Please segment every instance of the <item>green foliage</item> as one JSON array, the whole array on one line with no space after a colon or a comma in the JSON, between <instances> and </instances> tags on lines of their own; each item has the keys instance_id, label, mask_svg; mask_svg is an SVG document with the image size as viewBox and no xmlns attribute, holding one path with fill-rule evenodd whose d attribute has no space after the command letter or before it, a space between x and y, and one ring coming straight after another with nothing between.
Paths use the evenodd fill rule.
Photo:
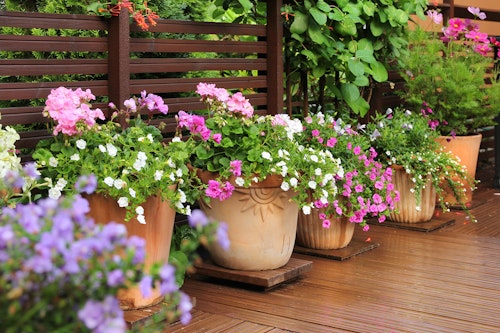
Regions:
<instances>
[{"instance_id":1,"label":"green foliage","mask_svg":"<svg viewBox=\"0 0 500 333\"><path fill-rule=\"evenodd\" d=\"M437 34L426 32L420 27L410 34L411 47L403 68L402 75L406 82L406 89L400 93L403 98L412 108L419 108L426 104L434 110L433 116L439 123L438 130L443 135L465 135L474 133L477 129L495 124L494 117L500 113L500 84L494 80L491 87L485 87L485 78L493 63L493 59L473 51L471 46L461 40L450 43L443 43Z\"/></svg>"},{"instance_id":2,"label":"green foliage","mask_svg":"<svg viewBox=\"0 0 500 333\"><path fill-rule=\"evenodd\" d=\"M364 116L370 108L363 92L370 89L371 82L385 82L388 76L387 65L401 57L407 50L406 38L408 23L411 14L422 16L427 2L420 0L395 1L389 0L380 1L374 0L365 1L343 0L330 1L318 0L319 1L308 0L304 1L296 1L284 6L285 26L289 33L286 41L285 52L291 66L296 72L291 74L292 82L299 82L300 72L307 72L314 78L327 76L326 94L331 94L340 102L345 104L356 114ZM321 94L323 87L319 87L317 94Z\"/></svg>"},{"instance_id":3,"label":"green foliage","mask_svg":"<svg viewBox=\"0 0 500 333\"><path fill-rule=\"evenodd\" d=\"M444 152L435 139L439 136L438 132L429 126L429 118L420 113L400 108L393 110L389 108L385 114L377 113L367 125L366 134L370 137L372 145L378 153L378 160L385 166L401 167L411 178L414 184L414 192L417 199L419 199L422 188L426 186L426 182L430 179L435 189L443 210L449 210L444 200L443 182L447 182L450 187L454 192L458 202L462 202L463 192L459 190L465 180L472 184L465 169L450 152ZM469 214L468 208L464 206L465 211ZM454 180L457 176L459 181Z\"/></svg>"}]
</instances>

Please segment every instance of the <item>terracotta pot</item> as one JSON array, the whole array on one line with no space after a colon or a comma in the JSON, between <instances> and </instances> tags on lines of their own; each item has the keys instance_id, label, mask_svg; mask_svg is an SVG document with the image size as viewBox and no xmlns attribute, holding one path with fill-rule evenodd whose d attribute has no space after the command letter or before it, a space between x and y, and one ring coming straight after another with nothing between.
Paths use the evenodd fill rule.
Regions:
<instances>
[{"instance_id":1,"label":"terracotta pot","mask_svg":"<svg viewBox=\"0 0 500 333\"><path fill-rule=\"evenodd\" d=\"M126 227L129 237L134 235L145 239L146 245L146 254L145 267L147 272L154 262L163 264L168 262L170 247L172 236L175 217L175 212L166 201L162 201L159 196L151 196L143 205L146 224L140 224L135 218L125 223L125 209L118 206L116 200L99 194L93 194L86 197L90 205L90 211L89 216L93 218L96 222L102 224L112 221L123 223ZM158 288L154 289L150 297L144 298L138 287L133 287L128 289L120 290L117 296L120 302L120 307L124 310L138 309L151 306L160 303L163 299Z\"/></svg>"},{"instance_id":2,"label":"terracotta pot","mask_svg":"<svg viewBox=\"0 0 500 333\"><path fill-rule=\"evenodd\" d=\"M418 207L416 194L410 190L414 188L414 184L411 180L411 175L407 174L403 168L399 167L393 167L393 174L392 179L395 190L399 191L400 195L400 200L395 203L395 207L398 212L399 213L391 212L388 218L392 221L404 223L413 223L426 222L430 220L434 214L436 202L436 192L434 187L429 179L425 187L421 190L420 197L420 204Z\"/></svg>"},{"instance_id":3,"label":"terracotta pot","mask_svg":"<svg viewBox=\"0 0 500 333\"><path fill-rule=\"evenodd\" d=\"M320 211L316 209L313 209L310 215L306 215L299 211L298 219L296 243L301 246L312 249L330 250L343 248L350 244L353 237L355 227L355 223L351 223L345 218L329 218L331 223L329 228L324 228L318 215Z\"/></svg>"},{"instance_id":4,"label":"terracotta pot","mask_svg":"<svg viewBox=\"0 0 500 333\"><path fill-rule=\"evenodd\" d=\"M293 192L286 192L280 189L281 177L268 177L265 182L255 183L250 188L236 187L231 197L226 200L211 199L210 204L200 201L200 207L210 219L225 222L228 226L228 235L230 242L230 248L226 251L215 242L206 247L214 263L226 268L238 270L267 270L279 268L287 264L293 251L295 240L297 223L298 207L296 203L290 200L294 196ZM206 183L216 175L212 173L198 171L198 176Z\"/></svg>"},{"instance_id":5,"label":"terracotta pot","mask_svg":"<svg viewBox=\"0 0 500 333\"><path fill-rule=\"evenodd\" d=\"M476 171L480 146L482 138L482 134L475 135L450 137L442 136L436 140L443 146L445 151L449 151L459 158L461 164L466 167L468 176L471 180L474 180ZM456 208L461 208L462 203L469 207L472 202L472 192L471 185L467 180L464 184L463 192L465 193L464 197L459 200L456 199L450 187L444 182L442 187L444 191L444 202L449 203L450 206Z\"/></svg>"}]
</instances>

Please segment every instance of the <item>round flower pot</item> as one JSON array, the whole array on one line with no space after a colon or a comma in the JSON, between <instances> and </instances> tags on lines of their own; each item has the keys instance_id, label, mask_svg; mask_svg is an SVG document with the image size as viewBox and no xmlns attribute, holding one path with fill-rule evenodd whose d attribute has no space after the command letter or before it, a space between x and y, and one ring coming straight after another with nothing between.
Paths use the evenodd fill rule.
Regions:
<instances>
[{"instance_id":1,"label":"round flower pot","mask_svg":"<svg viewBox=\"0 0 500 333\"><path fill-rule=\"evenodd\" d=\"M412 176L406 173L404 169L400 167L393 167L393 174L392 179L395 190L399 191L400 195L400 200L395 203L395 208L398 213L392 211L388 217L391 221L405 223L413 223L426 222L430 220L434 214L436 202L436 191L429 178L424 189L423 187L420 194L420 205L418 205L416 194L412 189L414 188L414 184L411 179Z\"/></svg>"},{"instance_id":2,"label":"round flower pot","mask_svg":"<svg viewBox=\"0 0 500 333\"><path fill-rule=\"evenodd\" d=\"M166 264L168 261L175 217L175 212L166 201L162 201L160 196L152 196L143 203L144 213L146 220L146 224L141 224L135 219L125 222L125 209L118 206L115 199L98 194L93 194L86 197L90 205L90 212L88 215L98 223L107 223L111 221L124 223L129 237L134 235L145 239L146 247L146 253L145 268L147 272L154 263ZM153 289L152 296L144 298L139 288L134 286L128 289L121 290L117 296L120 302L120 307L124 310L138 309L151 306L159 303L164 299L158 288Z\"/></svg>"},{"instance_id":3,"label":"round flower pot","mask_svg":"<svg viewBox=\"0 0 500 333\"><path fill-rule=\"evenodd\" d=\"M293 196L293 191L286 192L280 189L281 177L268 177L264 182L254 183L250 188L236 187L231 197L223 201L216 199L211 199L209 205L201 200L200 207L209 218L226 223L228 227L228 237L230 241L230 247L226 252L216 241L206 247L214 263L225 268L237 270L269 270L278 268L287 264L292 254L295 242L297 223L298 207L296 203L290 200ZM198 176L206 183L215 177L214 173L198 171Z\"/></svg>"},{"instance_id":4,"label":"round flower pot","mask_svg":"<svg viewBox=\"0 0 500 333\"><path fill-rule=\"evenodd\" d=\"M329 228L324 228L318 215L320 211L314 208L309 215L304 215L301 210L298 215L297 234L296 243L301 246L312 249L331 250L344 248L350 243L353 237L355 227L355 223L351 223L345 218L331 218L329 219L331 223Z\"/></svg>"},{"instance_id":5,"label":"round flower pot","mask_svg":"<svg viewBox=\"0 0 500 333\"><path fill-rule=\"evenodd\" d=\"M445 151L449 151L459 158L459 162L466 167L468 176L472 180L474 180L476 171L479 152L482 138L482 134L475 135L450 137L446 136L441 136L436 139L443 146ZM472 202L472 193L471 184L466 180L462 189L464 196L458 200L455 197L451 188L444 182L442 187L444 191L444 202L449 204L450 207L457 208L461 208L462 204L470 206Z\"/></svg>"}]
</instances>

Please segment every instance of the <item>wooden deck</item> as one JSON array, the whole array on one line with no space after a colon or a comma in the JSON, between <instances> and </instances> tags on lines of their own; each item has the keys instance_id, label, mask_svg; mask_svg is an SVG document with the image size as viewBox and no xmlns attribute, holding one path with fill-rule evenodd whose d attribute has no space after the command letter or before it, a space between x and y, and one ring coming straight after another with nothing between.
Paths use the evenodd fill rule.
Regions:
<instances>
[{"instance_id":1,"label":"wooden deck","mask_svg":"<svg viewBox=\"0 0 500 333\"><path fill-rule=\"evenodd\" d=\"M266 291L238 283L197 276L188 279L183 288L196 302L191 323L186 326L174 322L167 332L266 332L270 333L289 332L367 332L371 333L430 332L434 333L453 332L491 333L500 331L500 192L490 187L491 180L488 174L474 197L474 212L479 220L477 224L469 223L461 211L451 211L450 216L455 219L454 223L430 232L408 230L373 224L369 232L355 231L355 241L376 242L379 246L343 261L294 253L293 258L312 260L312 269L293 280Z\"/></svg>"}]
</instances>

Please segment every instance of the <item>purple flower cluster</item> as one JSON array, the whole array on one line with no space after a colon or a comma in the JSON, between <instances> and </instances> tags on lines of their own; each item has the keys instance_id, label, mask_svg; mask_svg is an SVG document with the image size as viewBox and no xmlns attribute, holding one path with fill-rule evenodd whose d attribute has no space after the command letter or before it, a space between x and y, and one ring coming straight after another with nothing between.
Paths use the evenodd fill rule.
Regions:
<instances>
[{"instance_id":1,"label":"purple flower cluster","mask_svg":"<svg viewBox=\"0 0 500 333\"><path fill-rule=\"evenodd\" d=\"M185 321L189 320L191 306L188 297L182 294L175 282L175 268L167 264L159 269L159 273L154 275L144 275L145 243L143 239L136 237L127 238L125 225L112 222L104 225L96 225L93 220L87 217L90 208L86 199L77 194L73 197L62 197L58 200L48 198L39 200L35 203L18 204L14 207L3 207L0 216L0 289L0 318L7 318L3 325L17 325L16 320L30 310L30 322L43 321L46 328L50 331L63 324L74 323L75 328L82 324L93 332L126 332L126 327L122 311L115 296L118 290L140 282L141 290L146 296L151 290L151 286L158 281L162 292L165 296L184 300L174 310ZM95 178L86 177L76 182L84 189L92 192L95 187ZM49 309L36 307L44 302ZM32 311L33 307L39 311Z\"/></svg>"}]
</instances>

